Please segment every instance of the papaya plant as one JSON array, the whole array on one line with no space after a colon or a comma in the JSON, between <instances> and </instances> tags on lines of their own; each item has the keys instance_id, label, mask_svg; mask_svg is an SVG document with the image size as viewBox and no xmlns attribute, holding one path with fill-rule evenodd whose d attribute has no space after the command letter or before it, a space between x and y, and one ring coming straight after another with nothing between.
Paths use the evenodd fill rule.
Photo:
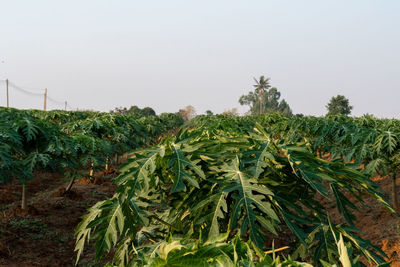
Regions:
<instances>
[{"instance_id":1,"label":"papaya plant","mask_svg":"<svg viewBox=\"0 0 400 267\"><path fill-rule=\"evenodd\" d=\"M396 177L399 171L400 161L400 142L398 134L397 134L390 129L386 131L382 131L377 137L372 147L372 159L366 167L366 171L373 174L379 172L383 175L390 175L392 180L392 198L393 206L397 212L399 209L398 196L396 181Z\"/></svg>"},{"instance_id":2,"label":"papaya plant","mask_svg":"<svg viewBox=\"0 0 400 267\"><path fill-rule=\"evenodd\" d=\"M120 168L121 175L113 181L118 185L114 196L93 206L83 218L76 231L76 246L78 261L87 241L95 239L96 260L116 247L113 264L120 266L138 266L142 257L152 257L152 248L160 246L170 239L183 239L189 242L206 242L213 243L220 234L227 233L226 242L230 242L239 232L240 242L248 242L257 250L264 250L285 231L290 231L293 237L288 245L293 248L303 245L307 247L307 254L297 255L314 264L321 265L320 258L334 264L340 262L337 248L325 245L334 240L334 235L342 234L344 241L351 247L352 255L364 255L370 262L383 263L384 252L359 237L353 223L355 218L352 211L355 207L346 196L346 192L360 199L363 193L369 194L390 211L394 212L378 191L377 186L361 173L337 160L327 161L316 157L307 143L288 143L272 137L265 128L258 125L251 130L238 129L240 133L232 131L234 124L224 129L225 122L211 117L209 126L204 118L204 124L197 128L193 125L182 130L174 137L166 137L158 145L134 152L131 159ZM336 199L343 222L332 227L332 233L322 225L329 225L329 219L325 208L315 198L319 196ZM312 246L306 245L312 238ZM315 254L319 255L318 260L313 258Z\"/></svg>"},{"instance_id":3,"label":"papaya plant","mask_svg":"<svg viewBox=\"0 0 400 267\"><path fill-rule=\"evenodd\" d=\"M20 150L15 154L23 169L22 174L18 176L22 182L22 194L21 209L27 209L27 187L29 179L33 178L34 174L34 171L48 167L54 166L53 164L56 157L55 155L58 151L58 141L62 132L52 124L27 115L13 117L12 126L19 135L21 145Z\"/></svg>"}]
</instances>

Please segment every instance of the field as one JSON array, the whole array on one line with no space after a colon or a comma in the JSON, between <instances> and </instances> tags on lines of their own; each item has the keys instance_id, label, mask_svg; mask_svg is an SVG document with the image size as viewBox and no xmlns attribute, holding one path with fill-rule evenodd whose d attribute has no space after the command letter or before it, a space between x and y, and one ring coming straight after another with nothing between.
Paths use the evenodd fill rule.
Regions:
<instances>
[{"instance_id":1,"label":"field","mask_svg":"<svg viewBox=\"0 0 400 267\"><path fill-rule=\"evenodd\" d=\"M73 250L75 245L74 230L85 210L97 202L111 196L116 188L107 179L100 184L88 183L87 179L75 185L70 196L58 196L59 189L67 185L56 175L43 173L31 183L32 201L27 212L22 212L17 208L20 204L20 199L19 185L9 185L1 187L1 205L2 209L0 250L1 254L0 266L73 266L76 255ZM392 266L400 266L399 252L400 250L399 219L377 205L373 199L367 199L366 204L372 206L368 208L361 208L357 215L357 221L356 226L365 233L364 237L370 240L387 254L393 262ZM390 191L391 181L378 176L373 178L386 192ZM85 253L79 266L90 266L94 251ZM329 206L329 211L334 216L336 209L335 204L325 203Z\"/></svg>"},{"instance_id":2,"label":"field","mask_svg":"<svg viewBox=\"0 0 400 267\"><path fill-rule=\"evenodd\" d=\"M1 219L0 258L0 266L73 266L75 259L74 247L75 243L74 230L87 208L99 201L112 196L114 187L108 182L100 185L92 184L76 184L70 194L63 196L59 194L59 188L63 189L66 185L59 176L49 173L41 173L30 185L29 203L26 211L22 211L19 207L20 203L20 185L9 185L1 189L2 197L1 201L2 211ZM82 258L81 267L91 260L89 255L89 259Z\"/></svg>"},{"instance_id":3,"label":"field","mask_svg":"<svg viewBox=\"0 0 400 267\"><path fill-rule=\"evenodd\" d=\"M199 116L185 124L177 114L163 114L159 116L138 117L104 113L52 111L48 112L1 109L1 113L0 196L1 225L0 232L0 266L72 266L77 262L79 266L102 266L108 262L108 266L278 266L282 262L290 266L331 266L335 265L374 266L390 261L392 266L400 266L400 222L396 214L398 208L396 175L400 158L400 123L396 120L377 119L370 116L355 118L337 116L325 117L289 117L273 114L256 117L218 116Z\"/></svg>"}]
</instances>

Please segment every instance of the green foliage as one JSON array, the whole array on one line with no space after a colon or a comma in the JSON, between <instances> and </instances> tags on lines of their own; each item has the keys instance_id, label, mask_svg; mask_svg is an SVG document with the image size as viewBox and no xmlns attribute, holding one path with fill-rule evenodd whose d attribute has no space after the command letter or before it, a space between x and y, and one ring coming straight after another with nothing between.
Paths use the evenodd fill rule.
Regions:
<instances>
[{"instance_id":1,"label":"green foliage","mask_svg":"<svg viewBox=\"0 0 400 267\"><path fill-rule=\"evenodd\" d=\"M332 97L326 107L328 111L327 115L350 115L353 108L353 107L349 105L349 101L345 96L341 95L337 95L336 97Z\"/></svg>"},{"instance_id":2,"label":"green foliage","mask_svg":"<svg viewBox=\"0 0 400 267\"><path fill-rule=\"evenodd\" d=\"M274 116L257 118L268 126L262 126L253 119L228 116L200 116L193 120L174 137L167 137L151 148L135 151L132 158L120 168L121 174L115 181L118 186L114 196L93 206L76 229L77 239L76 248L79 258L87 241L94 239L97 259L115 247L116 251L113 264L124 266L154 264L163 265L177 261L195 265L210 261L214 264L207 254L194 252L195 258L190 253L194 248L191 244L209 244L206 250L220 246L218 237L225 232L226 238L223 243L228 247L231 241L247 247L254 253L267 249L273 238L278 238L284 229L289 229L295 237L290 245L294 256L318 265L322 264L320 259L330 263L338 263L340 258L334 239L341 234L351 257L363 255L372 262L383 263L383 252L358 236L353 224L353 205L346 196L346 192L358 197L366 192L393 212L374 184L361 173L337 160L326 161L315 156L312 145L306 142L285 142L270 134L269 125L278 126L280 122L287 122L287 117ZM340 205L339 211L343 217L344 225L331 225L327 210L316 201L316 195L335 199ZM238 264L238 258L230 257L228 252L224 252L227 256L214 256L226 264ZM245 258L254 264L262 257Z\"/></svg>"},{"instance_id":3,"label":"green foliage","mask_svg":"<svg viewBox=\"0 0 400 267\"><path fill-rule=\"evenodd\" d=\"M248 105L250 108L250 113L253 115L259 115L267 113L280 113L289 116L293 115L291 109L288 103L283 99L279 101L281 94L275 87L271 87L269 83L270 78L266 78L262 75L259 80L254 78L256 84L252 86L255 88L255 89L247 94L240 97L239 102L242 105Z\"/></svg>"},{"instance_id":4,"label":"green foliage","mask_svg":"<svg viewBox=\"0 0 400 267\"><path fill-rule=\"evenodd\" d=\"M294 266L309 267L312 265L291 260L290 258L281 260L281 257L271 257L258 250L254 250L250 242L242 242L238 234L231 240L227 241L228 234L221 234L212 242L203 242L199 241L195 242L182 239L170 239L162 242L153 248L150 254L144 254L139 256L137 260L130 265L135 266L175 266L194 266L192 267L201 266L231 267L240 266Z\"/></svg>"},{"instance_id":5,"label":"green foliage","mask_svg":"<svg viewBox=\"0 0 400 267\"><path fill-rule=\"evenodd\" d=\"M19 110L2 108L0 112L0 148L0 182L4 183L13 178L17 178L26 183L28 179L33 177L33 171L48 168L54 171L64 172L66 166L72 173L93 164L94 169L102 169L107 162L111 162L114 154L121 154L150 142L155 141L158 136L183 124L183 119L179 115L165 113L158 117L152 116L143 117L91 112L76 112L54 111L46 112L34 110Z\"/></svg>"},{"instance_id":6,"label":"green foliage","mask_svg":"<svg viewBox=\"0 0 400 267\"><path fill-rule=\"evenodd\" d=\"M360 200L366 192L393 212L369 177L376 174L391 174L394 182L400 161L400 124L398 120L377 119L369 115L358 118L339 116L318 117L302 116L289 117L279 114L269 114L256 117L221 115L198 116L191 120L174 136L166 136L158 143L157 137L182 125L184 118L175 114L162 114L156 117L89 112L41 111L23 111L11 109L0 109L0 182L4 183L15 177L25 183L32 177L35 170L47 169L61 172L65 170L77 171L92 164L94 169L101 169L117 155L133 151L131 159L120 168L121 175L114 181L118 187L113 197L92 207L77 229L77 251L79 256L88 240L95 239L96 259L116 247L114 264L122 266L182 263L194 265L205 262L219 265L202 252L218 249L213 255L225 264L258 266L262 262L261 251L272 248L268 245L285 231L290 231L294 238L289 242L291 258L280 262L276 256L272 262L283 264L296 264L292 260L306 261L315 265L329 266L343 262L345 253L354 266L361 266L356 256L363 256L376 264L382 262L383 252L357 236L353 212L357 207L350 200L350 194ZM325 209L316 200L317 195L335 200L343 223L333 226ZM240 247L250 248L231 253L234 242ZM158 145L138 149L156 141ZM361 172L355 169L362 164L366 167ZM200 261L193 261L190 255L195 255ZM226 239L219 239L222 234Z\"/></svg>"},{"instance_id":7,"label":"green foliage","mask_svg":"<svg viewBox=\"0 0 400 267\"><path fill-rule=\"evenodd\" d=\"M114 113L122 115L130 115L147 116L155 116L156 114L156 113L153 109L149 107L145 107L142 109L141 109L137 106L131 106L128 110L125 106L125 108L116 108L111 112Z\"/></svg>"}]
</instances>

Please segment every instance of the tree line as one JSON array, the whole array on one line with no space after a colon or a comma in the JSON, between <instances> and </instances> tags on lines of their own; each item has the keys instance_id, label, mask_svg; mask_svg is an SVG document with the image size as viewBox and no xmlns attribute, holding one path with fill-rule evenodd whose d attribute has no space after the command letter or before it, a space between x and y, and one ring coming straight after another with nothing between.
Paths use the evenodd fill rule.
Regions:
<instances>
[{"instance_id":1,"label":"tree line","mask_svg":"<svg viewBox=\"0 0 400 267\"><path fill-rule=\"evenodd\" d=\"M280 100L281 94L276 87L271 86L270 82L270 78L264 78L266 77L261 75L259 79L254 78L255 84L252 86L255 88L246 95L242 95L239 99L240 105L245 105L250 107L249 114L252 115L258 115L272 113L278 113L283 114L289 116L293 115L292 111L289 105L285 99ZM329 102L326 106L327 110L327 115L350 115L353 108L349 103L349 100L345 96L341 95L337 95L336 97L332 97Z\"/></svg>"},{"instance_id":2,"label":"tree line","mask_svg":"<svg viewBox=\"0 0 400 267\"><path fill-rule=\"evenodd\" d=\"M261 75L259 79L253 78L255 83L253 86L253 90L244 95L239 98L239 104L247 106L250 108L246 115L257 115L273 113L277 113L289 116L293 115L292 109L285 99L281 99L281 92L275 87L271 86L270 81L271 79ZM353 108L349 103L349 101L344 95L338 95L332 97L326 106L327 111L327 115L350 115ZM131 106L129 109L125 107L118 107L110 112L113 113L123 115L156 116L156 112L150 107L139 108L138 106ZM175 113L181 116L186 121L193 119L196 115L196 111L194 107L189 105ZM233 115L239 115L237 108L233 108L224 111L222 114ZM205 112L206 115L215 115L210 109ZM303 114L296 114L300 116Z\"/></svg>"}]
</instances>

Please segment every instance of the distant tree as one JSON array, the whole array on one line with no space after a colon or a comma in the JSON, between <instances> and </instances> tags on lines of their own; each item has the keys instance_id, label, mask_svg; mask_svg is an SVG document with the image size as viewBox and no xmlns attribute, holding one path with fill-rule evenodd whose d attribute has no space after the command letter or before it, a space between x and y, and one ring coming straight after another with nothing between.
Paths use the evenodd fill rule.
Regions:
<instances>
[{"instance_id":1,"label":"distant tree","mask_svg":"<svg viewBox=\"0 0 400 267\"><path fill-rule=\"evenodd\" d=\"M278 106L278 111L279 109L280 113L282 113L289 116L292 116L292 111L289 105L285 100L286 99L282 99Z\"/></svg>"},{"instance_id":2,"label":"distant tree","mask_svg":"<svg viewBox=\"0 0 400 267\"><path fill-rule=\"evenodd\" d=\"M238 112L237 108L233 108L229 110L225 110L222 114L229 115L235 115L235 116L239 115Z\"/></svg>"},{"instance_id":3,"label":"distant tree","mask_svg":"<svg viewBox=\"0 0 400 267\"><path fill-rule=\"evenodd\" d=\"M259 106L259 114L263 114L263 104L264 104L263 100L265 92L271 87L269 83L270 79L271 78L265 78L264 76L260 76L260 79L258 80L255 78L253 78L256 83L254 86L253 84L253 86L258 93L259 97L259 102L261 103Z\"/></svg>"},{"instance_id":4,"label":"distant tree","mask_svg":"<svg viewBox=\"0 0 400 267\"><path fill-rule=\"evenodd\" d=\"M250 108L250 112L252 115L256 115L268 113L281 113L290 116L292 115L292 111L288 103L283 99L280 102L281 93L275 87L271 87L269 83L270 78L265 79L262 75L259 80L255 79L256 84L252 86L256 89L250 92L246 95L242 95L239 100L240 105L248 105Z\"/></svg>"},{"instance_id":5,"label":"distant tree","mask_svg":"<svg viewBox=\"0 0 400 267\"><path fill-rule=\"evenodd\" d=\"M142 109L138 108L140 107L135 106L131 106L129 110L129 113L132 114L138 114L143 116L147 116L156 115L156 113L153 109L149 107L146 107Z\"/></svg>"},{"instance_id":6,"label":"distant tree","mask_svg":"<svg viewBox=\"0 0 400 267\"><path fill-rule=\"evenodd\" d=\"M141 110L138 106L134 105L136 106L131 106L128 111L130 115L131 114L138 114L142 115Z\"/></svg>"},{"instance_id":7,"label":"distant tree","mask_svg":"<svg viewBox=\"0 0 400 267\"><path fill-rule=\"evenodd\" d=\"M149 107L146 107L141 110L142 114L142 115L147 116L155 116L156 114L156 113L153 109Z\"/></svg>"},{"instance_id":8,"label":"distant tree","mask_svg":"<svg viewBox=\"0 0 400 267\"><path fill-rule=\"evenodd\" d=\"M352 111L353 107L349 105L349 101L345 96L341 95L337 95L336 97L332 97L326 107L328 111L327 115L341 115L339 114L346 115L346 116L351 114L351 109Z\"/></svg>"},{"instance_id":9,"label":"distant tree","mask_svg":"<svg viewBox=\"0 0 400 267\"><path fill-rule=\"evenodd\" d=\"M211 116L209 115L213 115L213 112L211 110L207 110L206 109L205 114Z\"/></svg>"},{"instance_id":10,"label":"distant tree","mask_svg":"<svg viewBox=\"0 0 400 267\"><path fill-rule=\"evenodd\" d=\"M127 115L128 113L128 109L125 107L116 107L115 109L110 112L113 113L124 115Z\"/></svg>"},{"instance_id":11,"label":"distant tree","mask_svg":"<svg viewBox=\"0 0 400 267\"><path fill-rule=\"evenodd\" d=\"M180 109L178 112L183 118L186 121L188 121L194 118L196 114L195 108L193 106L189 105L184 108L185 109Z\"/></svg>"},{"instance_id":12,"label":"distant tree","mask_svg":"<svg viewBox=\"0 0 400 267\"><path fill-rule=\"evenodd\" d=\"M122 108L123 107L116 108L112 111L111 112L111 113L115 113L123 115L135 114L143 116L147 116L156 115L156 113L152 108L148 107L141 109L138 106L134 105L136 106L131 106L128 110L126 107Z\"/></svg>"}]
</instances>

